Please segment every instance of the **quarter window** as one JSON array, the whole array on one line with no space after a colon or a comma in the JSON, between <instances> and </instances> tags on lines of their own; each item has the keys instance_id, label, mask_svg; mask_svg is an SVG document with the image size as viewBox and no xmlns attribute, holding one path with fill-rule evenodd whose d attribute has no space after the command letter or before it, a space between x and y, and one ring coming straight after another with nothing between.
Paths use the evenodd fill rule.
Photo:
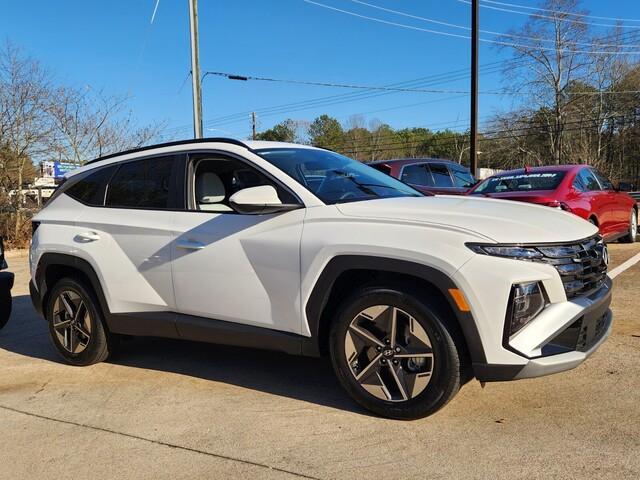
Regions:
<instances>
[{"instance_id":1,"label":"quarter window","mask_svg":"<svg viewBox=\"0 0 640 480\"><path fill-rule=\"evenodd\" d=\"M453 183L448 169L446 165L442 164L435 163L433 164L429 164L430 169L433 177L434 183L436 187L453 187Z\"/></svg>"},{"instance_id":2,"label":"quarter window","mask_svg":"<svg viewBox=\"0 0 640 480\"><path fill-rule=\"evenodd\" d=\"M134 208L169 209L169 193L175 156L158 157L124 163L118 169L108 186L106 198L106 206L113 207Z\"/></svg>"},{"instance_id":3,"label":"quarter window","mask_svg":"<svg viewBox=\"0 0 640 480\"><path fill-rule=\"evenodd\" d=\"M94 206L103 206L105 194L106 186L116 169L116 165L109 166L90 171L89 174L75 183L66 190L67 195L87 205Z\"/></svg>"}]
</instances>

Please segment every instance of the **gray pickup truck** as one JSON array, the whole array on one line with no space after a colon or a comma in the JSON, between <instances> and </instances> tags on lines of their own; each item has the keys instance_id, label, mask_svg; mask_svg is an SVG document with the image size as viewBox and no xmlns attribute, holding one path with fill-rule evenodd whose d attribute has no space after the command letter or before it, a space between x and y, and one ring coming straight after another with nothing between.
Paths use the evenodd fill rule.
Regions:
<instances>
[{"instance_id":1,"label":"gray pickup truck","mask_svg":"<svg viewBox=\"0 0 640 480\"><path fill-rule=\"evenodd\" d=\"M12 305L11 289L14 283L14 273L3 271L8 267L4 257L4 247L2 237L0 237L0 330L4 327L8 321L11 313Z\"/></svg>"}]
</instances>

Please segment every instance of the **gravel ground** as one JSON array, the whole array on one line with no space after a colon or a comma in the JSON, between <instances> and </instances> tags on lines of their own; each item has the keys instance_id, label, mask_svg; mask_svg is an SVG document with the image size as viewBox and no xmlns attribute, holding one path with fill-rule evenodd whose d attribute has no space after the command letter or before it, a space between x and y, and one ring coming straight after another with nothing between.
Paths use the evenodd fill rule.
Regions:
<instances>
[{"instance_id":1,"label":"gravel ground","mask_svg":"<svg viewBox=\"0 0 640 480\"><path fill-rule=\"evenodd\" d=\"M28 273L26 252L11 252L7 260L17 276L14 291L15 311L9 324L0 334L0 452L0 478L232 478L365 478L482 478L503 479L573 478L640 479L640 263L616 277L613 304L615 322L613 335L587 362L575 370L550 377L487 385L483 390L476 380L466 385L447 407L430 418L407 423L374 417L354 405L338 385L327 361L293 357L282 354L158 339L135 339L107 363L78 369L61 363L49 340L46 324L37 317L28 297ZM640 245L610 245L612 267L640 252Z\"/></svg>"}]
</instances>

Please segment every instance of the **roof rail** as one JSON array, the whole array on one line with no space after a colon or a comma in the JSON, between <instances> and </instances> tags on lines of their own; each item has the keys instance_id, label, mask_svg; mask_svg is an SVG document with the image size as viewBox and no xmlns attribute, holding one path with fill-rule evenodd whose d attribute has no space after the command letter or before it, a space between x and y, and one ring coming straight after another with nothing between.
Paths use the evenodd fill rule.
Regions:
<instances>
[{"instance_id":1,"label":"roof rail","mask_svg":"<svg viewBox=\"0 0 640 480\"><path fill-rule=\"evenodd\" d=\"M86 165L128 154L136 153L159 148L182 145L211 142L226 143L243 147L249 149L248 145L236 139L220 137L208 137L210 138L188 139L164 143L145 146L137 148L102 156L84 163Z\"/></svg>"}]
</instances>

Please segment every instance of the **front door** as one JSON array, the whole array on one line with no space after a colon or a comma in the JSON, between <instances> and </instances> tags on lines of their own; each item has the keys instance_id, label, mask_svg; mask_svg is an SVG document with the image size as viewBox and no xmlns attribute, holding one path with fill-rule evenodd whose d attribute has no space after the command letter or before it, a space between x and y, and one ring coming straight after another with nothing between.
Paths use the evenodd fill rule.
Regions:
<instances>
[{"instance_id":1,"label":"front door","mask_svg":"<svg viewBox=\"0 0 640 480\"><path fill-rule=\"evenodd\" d=\"M176 213L174 219L174 238L172 242L172 272L178 313L191 316L238 323L300 334L300 243L305 212L304 208L283 213L259 215L245 215L237 213L229 206L229 197L240 189L266 184L275 186L283 203L299 202L289 192L265 175L238 158L215 153L191 155L188 160L187 189L188 205L185 211Z\"/></svg>"}]
</instances>

